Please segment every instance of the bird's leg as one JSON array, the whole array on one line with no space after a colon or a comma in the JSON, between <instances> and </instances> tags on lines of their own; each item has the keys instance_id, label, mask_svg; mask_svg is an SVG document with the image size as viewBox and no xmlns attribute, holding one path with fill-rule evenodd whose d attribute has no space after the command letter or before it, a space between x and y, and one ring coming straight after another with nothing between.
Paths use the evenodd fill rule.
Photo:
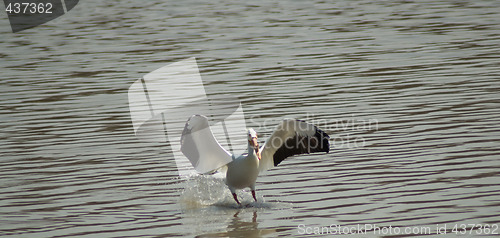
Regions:
<instances>
[{"instance_id":1,"label":"bird's leg","mask_svg":"<svg viewBox=\"0 0 500 238\"><path fill-rule=\"evenodd\" d=\"M255 190L251 190L252 195L255 201L256 203L257 201L255 193Z\"/></svg>"},{"instance_id":2,"label":"bird's leg","mask_svg":"<svg viewBox=\"0 0 500 238\"><path fill-rule=\"evenodd\" d=\"M238 200L236 193L232 193L234 199L237 203L237 204L241 206L241 204Z\"/></svg>"}]
</instances>

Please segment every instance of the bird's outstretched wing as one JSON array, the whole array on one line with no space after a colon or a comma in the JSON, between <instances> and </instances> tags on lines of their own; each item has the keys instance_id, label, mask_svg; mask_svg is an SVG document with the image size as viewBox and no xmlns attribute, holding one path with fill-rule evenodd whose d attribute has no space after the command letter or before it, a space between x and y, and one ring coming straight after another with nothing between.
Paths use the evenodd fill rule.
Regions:
<instances>
[{"instance_id":1,"label":"bird's outstretched wing","mask_svg":"<svg viewBox=\"0 0 500 238\"><path fill-rule=\"evenodd\" d=\"M187 121L181 136L181 151L189 160L195 169L200 173L207 173L215 170L223 166L232 161L232 155L220 145L214 136L210 128L207 117L200 115L193 115Z\"/></svg>"},{"instance_id":2,"label":"bird's outstretched wing","mask_svg":"<svg viewBox=\"0 0 500 238\"><path fill-rule=\"evenodd\" d=\"M329 152L329 137L326 133L315 126L304 121L292 119L284 119L276 128L274 132L261 149L261 159L259 165L259 171L264 171L276 166L286 158L294 155L318 152Z\"/></svg>"}]
</instances>

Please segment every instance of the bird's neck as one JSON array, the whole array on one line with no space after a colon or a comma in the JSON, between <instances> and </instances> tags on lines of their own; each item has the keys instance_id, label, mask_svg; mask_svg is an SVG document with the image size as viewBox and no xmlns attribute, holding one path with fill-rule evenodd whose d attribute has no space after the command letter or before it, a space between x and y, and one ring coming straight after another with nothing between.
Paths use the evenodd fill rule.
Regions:
<instances>
[{"instance_id":1,"label":"bird's neck","mask_svg":"<svg viewBox=\"0 0 500 238\"><path fill-rule=\"evenodd\" d=\"M254 148L249 142L248 145L248 155L251 156L256 156L256 153Z\"/></svg>"}]
</instances>

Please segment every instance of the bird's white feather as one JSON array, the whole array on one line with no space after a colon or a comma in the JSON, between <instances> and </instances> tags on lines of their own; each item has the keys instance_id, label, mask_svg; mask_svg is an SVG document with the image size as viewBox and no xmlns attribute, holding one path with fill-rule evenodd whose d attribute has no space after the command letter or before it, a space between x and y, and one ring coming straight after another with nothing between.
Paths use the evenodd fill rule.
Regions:
<instances>
[{"instance_id":1,"label":"bird's white feather","mask_svg":"<svg viewBox=\"0 0 500 238\"><path fill-rule=\"evenodd\" d=\"M200 173L206 173L217 169L224 166L232 161L232 155L219 144L212 132L209 125L207 117L200 115L193 115L188 119L181 137L181 151L190 161L195 169Z\"/></svg>"}]
</instances>

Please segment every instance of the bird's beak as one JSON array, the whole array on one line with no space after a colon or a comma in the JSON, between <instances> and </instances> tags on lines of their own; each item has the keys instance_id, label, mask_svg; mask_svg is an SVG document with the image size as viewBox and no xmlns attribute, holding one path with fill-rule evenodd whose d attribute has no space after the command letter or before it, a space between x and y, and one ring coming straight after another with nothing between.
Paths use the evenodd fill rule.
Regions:
<instances>
[{"instance_id":1,"label":"bird's beak","mask_svg":"<svg viewBox=\"0 0 500 238\"><path fill-rule=\"evenodd\" d=\"M259 150L259 144L256 137L252 137L252 138L250 142L251 145L253 146L259 160L261 159L261 156Z\"/></svg>"}]
</instances>

